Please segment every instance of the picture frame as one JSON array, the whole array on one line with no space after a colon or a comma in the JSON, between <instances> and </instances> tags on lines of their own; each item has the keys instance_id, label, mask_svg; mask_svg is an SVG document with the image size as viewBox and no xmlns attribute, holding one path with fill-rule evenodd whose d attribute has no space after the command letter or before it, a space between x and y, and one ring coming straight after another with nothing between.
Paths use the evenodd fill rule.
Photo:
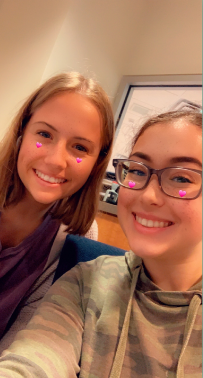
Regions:
<instances>
[{"instance_id":1,"label":"picture frame","mask_svg":"<svg viewBox=\"0 0 203 378\"><path fill-rule=\"evenodd\" d=\"M141 126L150 116L159 114L163 112L178 109L182 107L195 106L195 104L201 107L202 99L202 75L159 75L155 76L124 76L121 81L114 103L114 108L116 131L115 140L111 159L106 172L114 172L112 161L114 158L127 157L130 151L131 146L130 143L134 136Z\"/></svg>"}]
</instances>

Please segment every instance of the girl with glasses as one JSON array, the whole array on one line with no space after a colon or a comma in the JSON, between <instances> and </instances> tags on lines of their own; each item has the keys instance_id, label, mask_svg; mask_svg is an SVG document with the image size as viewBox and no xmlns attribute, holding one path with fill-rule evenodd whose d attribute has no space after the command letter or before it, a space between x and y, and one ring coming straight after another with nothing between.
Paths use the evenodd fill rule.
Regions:
<instances>
[{"instance_id":1,"label":"girl with glasses","mask_svg":"<svg viewBox=\"0 0 203 378\"><path fill-rule=\"evenodd\" d=\"M120 186L118 201L118 217L132 250L123 257L102 256L88 263L81 263L63 276L55 283L48 293L25 331L19 332L14 342L8 350L4 352L0 364L0 377L51 377L138 378L201 378L201 372L201 242L202 238L201 221L201 190L202 132L201 128L202 114L197 111L177 111L159 115L147 121L133 142L129 159L115 161L117 179Z\"/></svg>"}]
</instances>

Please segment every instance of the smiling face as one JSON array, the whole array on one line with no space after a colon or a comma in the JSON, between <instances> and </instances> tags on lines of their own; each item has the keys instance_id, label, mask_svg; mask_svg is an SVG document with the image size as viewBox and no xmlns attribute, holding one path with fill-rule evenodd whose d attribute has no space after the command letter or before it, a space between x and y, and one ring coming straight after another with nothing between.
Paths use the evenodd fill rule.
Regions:
<instances>
[{"instance_id":1,"label":"smiling face","mask_svg":"<svg viewBox=\"0 0 203 378\"><path fill-rule=\"evenodd\" d=\"M49 99L37 109L26 126L18 158L17 167L19 176L26 189L26 195L37 203L49 206L57 200L70 196L77 191L84 185L90 174L99 155L101 146L101 141L102 121L98 110L91 102L80 94L64 92L56 95Z\"/></svg>"},{"instance_id":2,"label":"smiling face","mask_svg":"<svg viewBox=\"0 0 203 378\"><path fill-rule=\"evenodd\" d=\"M120 187L118 202L118 215L120 223L126 235L131 248L135 254L143 258L144 260L154 258L172 258L176 261L181 261L185 258L193 258L200 256L201 248L202 231L201 226L201 207L202 195L193 200L174 198L168 196L162 192L159 186L157 176L152 175L149 183L146 188L139 190L132 190ZM180 166L186 168L201 170L200 166L197 162L202 160L202 136L200 128L181 119L172 123L156 124L146 129L137 141L132 151L130 159L141 162L154 169L162 169L166 167L175 167ZM188 158L192 158L190 162Z\"/></svg>"}]
</instances>

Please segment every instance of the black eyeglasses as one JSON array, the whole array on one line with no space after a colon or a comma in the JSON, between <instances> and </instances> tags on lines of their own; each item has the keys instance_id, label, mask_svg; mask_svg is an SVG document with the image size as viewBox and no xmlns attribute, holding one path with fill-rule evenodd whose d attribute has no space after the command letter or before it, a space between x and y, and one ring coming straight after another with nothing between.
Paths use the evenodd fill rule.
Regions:
<instances>
[{"instance_id":1,"label":"black eyeglasses","mask_svg":"<svg viewBox=\"0 0 203 378\"><path fill-rule=\"evenodd\" d=\"M117 182L122 186L126 188L136 190L140 190L146 188L149 182L152 175L155 174L157 175L158 181L162 191L167 195L171 197L182 199L196 199L200 195L202 188L202 171L193 169L189 169L181 167L169 167L159 170L153 169L142 163L131 160L119 159L113 159L113 165L115 168Z\"/></svg>"}]
</instances>

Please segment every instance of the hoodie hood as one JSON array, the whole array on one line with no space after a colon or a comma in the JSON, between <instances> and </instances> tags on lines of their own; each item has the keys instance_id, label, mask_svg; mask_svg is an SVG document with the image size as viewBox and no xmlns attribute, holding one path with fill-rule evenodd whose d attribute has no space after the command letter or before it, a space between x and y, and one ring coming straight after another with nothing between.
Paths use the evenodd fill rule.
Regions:
<instances>
[{"instance_id":1,"label":"hoodie hood","mask_svg":"<svg viewBox=\"0 0 203 378\"><path fill-rule=\"evenodd\" d=\"M179 357L177 366L176 377L179 378L184 378L184 366L186 362L187 348L192 333L199 308L202 304L202 299L201 282L192 287L187 291L183 292L175 291L164 291L154 284L146 274L145 270L142 264L142 259L134 255L132 251L125 253L126 262L131 278L131 287L130 296L123 326L117 350L112 368L111 373L109 378L120 378L126 349L126 345L128 337L128 333L132 308L132 306L135 290L138 290L157 305L166 306L187 306L188 308L184 331L182 347Z\"/></svg>"}]
</instances>

